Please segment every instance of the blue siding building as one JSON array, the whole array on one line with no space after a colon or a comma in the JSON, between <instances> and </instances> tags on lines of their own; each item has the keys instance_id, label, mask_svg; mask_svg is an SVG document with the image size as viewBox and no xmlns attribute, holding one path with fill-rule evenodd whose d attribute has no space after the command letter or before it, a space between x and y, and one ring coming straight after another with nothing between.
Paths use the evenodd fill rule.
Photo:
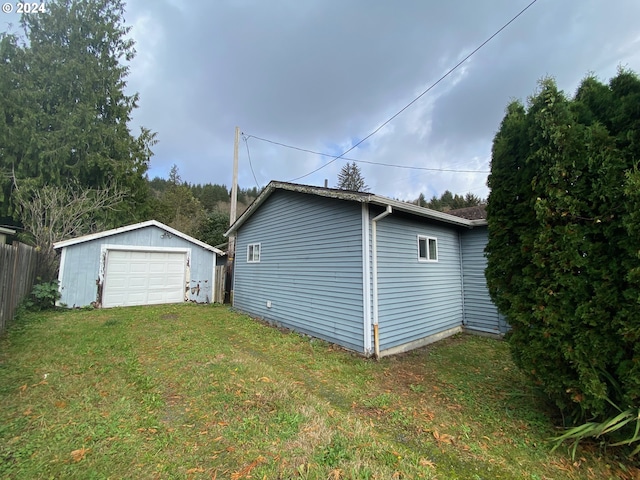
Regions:
<instances>
[{"instance_id":1,"label":"blue siding building","mask_svg":"<svg viewBox=\"0 0 640 480\"><path fill-rule=\"evenodd\" d=\"M213 301L216 258L224 252L154 220L140 223L59 242L54 244L54 248L61 251L59 277L60 303L70 307L96 306L103 307L186 302L208 303Z\"/></svg>"},{"instance_id":2,"label":"blue siding building","mask_svg":"<svg viewBox=\"0 0 640 480\"><path fill-rule=\"evenodd\" d=\"M485 219L471 220L370 194L272 181L225 234L236 235L236 253L234 264L233 306L253 316L339 345L367 356L384 356L419 347L466 329L501 334L503 321L489 298L484 278L484 247L487 231Z\"/></svg>"}]
</instances>

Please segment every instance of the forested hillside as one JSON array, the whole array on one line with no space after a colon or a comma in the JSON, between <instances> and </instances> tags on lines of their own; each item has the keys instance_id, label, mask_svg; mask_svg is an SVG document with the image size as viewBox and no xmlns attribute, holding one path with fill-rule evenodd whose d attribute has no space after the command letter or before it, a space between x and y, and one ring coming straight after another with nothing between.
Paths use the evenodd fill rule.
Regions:
<instances>
[{"instance_id":1,"label":"forested hillside","mask_svg":"<svg viewBox=\"0 0 640 480\"><path fill-rule=\"evenodd\" d=\"M229 226L230 214L230 191L225 184L208 183L202 184L191 184L182 181L177 166L173 165L167 179L156 177L148 181L150 196L151 209L147 219L154 219L166 224L211 245L219 245L226 242L223 234ZM259 194L257 187L250 189L238 188L237 216L241 214Z\"/></svg>"},{"instance_id":2,"label":"forested hillside","mask_svg":"<svg viewBox=\"0 0 640 480\"><path fill-rule=\"evenodd\" d=\"M447 189L439 198L434 195L428 202L423 194L420 194L418 199L412 202L417 205L439 211L446 212L452 210L475 206L486 203L486 201L475 195L470 192L463 196L458 194L454 194Z\"/></svg>"}]
</instances>

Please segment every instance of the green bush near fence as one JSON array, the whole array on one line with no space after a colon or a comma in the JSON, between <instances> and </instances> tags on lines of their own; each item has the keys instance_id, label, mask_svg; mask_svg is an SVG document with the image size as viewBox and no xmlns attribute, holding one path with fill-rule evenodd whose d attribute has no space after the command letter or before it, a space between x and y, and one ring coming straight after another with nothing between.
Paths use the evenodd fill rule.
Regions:
<instances>
[{"instance_id":1,"label":"green bush near fence","mask_svg":"<svg viewBox=\"0 0 640 480\"><path fill-rule=\"evenodd\" d=\"M34 285L28 298L25 300L24 305L27 309L37 311L55 308L56 301L60 299L61 295L59 291L59 286L58 281L53 281L51 282L44 282Z\"/></svg>"}]
</instances>

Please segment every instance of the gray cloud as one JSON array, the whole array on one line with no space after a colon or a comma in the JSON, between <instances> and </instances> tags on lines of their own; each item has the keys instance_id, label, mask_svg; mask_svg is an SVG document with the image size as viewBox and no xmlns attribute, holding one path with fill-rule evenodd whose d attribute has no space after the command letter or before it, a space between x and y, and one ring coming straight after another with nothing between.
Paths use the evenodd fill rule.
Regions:
<instances>
[{"instance_id":1,"label":"gray cloud","mask_svg":"<svg viewBox=\"0 0 640 480\"><path fill-rule=\"evenodd\" d=\"M235 124L246 133L313 150L346 149L398 111L526 5L528 1L452 2L287 1L277 2L243 1L129 0L126 17L137 45L138 55L131 66L130 88L142 96L134 121L159 133L150 175L166 175L172 163L177 163L185 181L230 184ZM474 170L488 170L491 143L509 100L533 94L539 78L551 74L570 95L588 71L608 80L619 64L640 71L639 34L635 24L640 15L640 4L634 0L549 2L540 0L458 70L348 157L394 164ZM415 171L361 164L366 180L376 193L399 198L438 195L447 189L462 194L469 190L486 197L485 174ZM272 179L290 180L325 164L329 160L250 139L249 145L256 176L262 186ZM334 186L341 160L299 181L321 185L326 177ZM240 153L240 184L246 187L255 185L243 142Z\"/></svg>"}]
</instances>

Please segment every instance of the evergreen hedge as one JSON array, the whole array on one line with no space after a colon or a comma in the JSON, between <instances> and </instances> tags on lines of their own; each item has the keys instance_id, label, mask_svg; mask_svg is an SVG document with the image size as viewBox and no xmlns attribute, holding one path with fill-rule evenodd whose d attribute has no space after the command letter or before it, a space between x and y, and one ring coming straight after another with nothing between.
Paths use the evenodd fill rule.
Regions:
<instances>
[{"instance_id":1,"label":"evergreen hedge","mask_svg":"<svg viewBox=\"0 0 640 480\"><path fill-rule=\"evenodd\" d=\"M536 381L553 401L574 424L581 421L608 418L619 409L640 407L640 156L640 80L634 72L621 70L607 85L590 76L584 79L573 98L568 98L551 79L541 80L539 89L524 105L516 100L509 105L493 145L488 204L489 241L486 250L488 261L486 276L491 297L512 327L508 338L515 363Z\"/></svg>"}]
</instances>

